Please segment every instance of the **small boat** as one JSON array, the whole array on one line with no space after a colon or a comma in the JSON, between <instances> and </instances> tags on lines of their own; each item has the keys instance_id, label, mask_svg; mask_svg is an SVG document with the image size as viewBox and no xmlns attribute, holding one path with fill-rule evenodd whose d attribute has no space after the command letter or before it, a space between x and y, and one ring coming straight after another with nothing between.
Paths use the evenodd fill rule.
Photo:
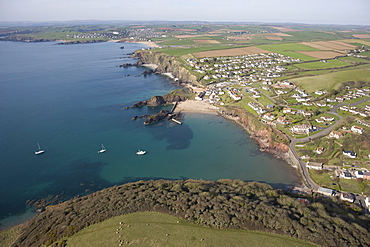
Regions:
<instances>
[{"instance_id":1,"label":"small boat","mask_svg":"<svg viewBox=\"0 0 370 247\"><path fill-rule=\"evenodd\" d=\"M38 151L35 152L36 156L37 155L44 153L45 151L41 149L39 143L37 143L38 147Z\"/></svg>"},{"instance_id":2,"label":"small boat","mask_svg":"<svg viewBox=\"0 0 370 247\"><path fill-rule=\"evenodd\" d=\"M146 154L146 151L142 150L139 149L136 153L138 155L142 155Z\"/></svg>"},{"instance_id":3,"label":"small boat","mask_svg":"<svg viewBox=\"0 0 370 247\"><path fill-rule=\"evenodd\" d=\"M97 152L99 153L103 153L107 151L103 144L102 145L102 149Z\"/></svg>"}]
</instances>

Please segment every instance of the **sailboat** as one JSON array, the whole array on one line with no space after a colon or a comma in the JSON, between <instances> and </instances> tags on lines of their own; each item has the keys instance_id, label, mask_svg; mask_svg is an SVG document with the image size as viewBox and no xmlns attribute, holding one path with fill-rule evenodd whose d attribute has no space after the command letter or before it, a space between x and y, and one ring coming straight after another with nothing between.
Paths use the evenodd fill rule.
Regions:
<instances>
[{"instance_id":1,"label":"sailboat","mask_svg":"<svg viewBox=\"0 0 370 247\"><path fill-rule=\"evenodd\" d=\"M103 153L107 151L103 144L102 145L102 149L97 152L99 153Z\"/></svg>"},{"instance_id":2,"label":"sailboat","mask_svg":"<svg viewBox=\"0 0 370 247\"><path fill-rule=\"evenodd\" d=\"M38 147L38 151L35 152L36 156L37 155L44 153L45 151L41 149L39 143L37 143Z\"/></svg>"}]
</instances>

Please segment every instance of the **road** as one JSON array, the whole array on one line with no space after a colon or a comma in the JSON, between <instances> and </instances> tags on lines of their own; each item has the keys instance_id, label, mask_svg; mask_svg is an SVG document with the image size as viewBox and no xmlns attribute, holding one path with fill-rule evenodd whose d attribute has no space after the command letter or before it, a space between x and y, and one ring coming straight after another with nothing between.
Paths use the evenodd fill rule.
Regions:
<instances>
[{"instance_id":1,"label":"road","mask_svg":"<svg viewBox=\"0 0 370 247\"><path fill-rule=\"evenodd\" d=\"M298 155L295 149L295 144L298 142L304 143L312 140L313 139L322 137L329 134L332 130L342 123L343 119L343 117L338 114L337 111L341 106L345 105L344 103L334 106L328 113L335 115L339 117L339 120L334 123L334 124L318 133L314 134L310 136L298 139L291 137L290 139L290 143L289 145L291 150L295 157L298 161L299 162L303 177L307 185L312 189L316 190L320 187L310 178L308 170L306 166L306 162L303 162ZM366 98L353 104L350 104L350 106L354 106L370 100L370 98Z\"/></svg>"}]
</instances>

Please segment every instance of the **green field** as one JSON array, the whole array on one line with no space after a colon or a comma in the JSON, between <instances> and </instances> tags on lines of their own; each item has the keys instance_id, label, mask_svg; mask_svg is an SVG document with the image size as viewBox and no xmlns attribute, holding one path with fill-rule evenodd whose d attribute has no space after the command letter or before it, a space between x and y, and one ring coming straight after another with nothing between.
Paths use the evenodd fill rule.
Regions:
<instances>
[{"instance_id":1,"label":"green field","mask_svg":"<svg viewBox=\"0 0 370 247\"><path fill-rule=\"evenodd\" d=\"M303 61L317 60L318 59L308 56L295 52L296 51L318 51L318 49L310 47L305 45L293 43L289 43L285 44L267 45L261 45L256 47L273 52L299 59Z\"/></svg>"},{"instance_id":2,"label":"green field","mask_svg":"<svg viewBox=\"0 0 370 247\"><path fill-rule=\"evenodd\" d=\"M354 70L349 70L330 73L325 74L321 75L304 77L301 78L291 79L292 82L296 83L305 90L309 93L313 93L317 90L328 89L326 90L337 89L340 85L340 83L350 81L363 81L370 82L370 70L364 69L358 69Z\"/></svg>"},{"instance_id":3,"label":"green field","mask_svg":"<svg viewBox=\"0 0 370 247\"><path fill-rule=\"evenodd\" d=\"M73 236L67 239L67 246L74 247L95 246L104 247L119 246L121 242L124 247L127 241L130 246L233 246L269 246L273 247L280 246L316 246L316 245L292 238L268 233L243 230L221 230L198 226L194 224L188 223L181 219L169 215L153 212L141 212L115 217L100 223L92 225L79 232ZM123 222L122 226L119 222Z\"/></svg>"},{"instance_id":4,"label":"green field","mask_svg":"<svg viewBox=\"0 0 370 247\"><path fill-rule=\"evenodd\" d=\"M338 60L327 60L327 63L321 62L313 62L297 64L295 66L302 69L322 69L335 68L342 67L350 65L350 63Z\"/></svg>"}]
</instances>

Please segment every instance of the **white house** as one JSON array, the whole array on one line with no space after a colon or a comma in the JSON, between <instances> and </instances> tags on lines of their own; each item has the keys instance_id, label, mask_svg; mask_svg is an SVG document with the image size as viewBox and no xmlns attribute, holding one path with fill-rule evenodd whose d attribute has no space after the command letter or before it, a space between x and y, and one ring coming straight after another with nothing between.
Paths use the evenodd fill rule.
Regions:
<instances>
[{"instance_id":1,"label":"white house","mask_svg":"<svg viewBox=\"0 0 370 247\"><path fill-rule=\"evenodd\" d=\"M351 131L355 133L362 134L364 132L364 128L356 126L352 126L351 129Z\"/></svg>"},{"instance_id":2,"label":"white house","mask_svg":"<svg viewBox=\"0 0 370 247\"><path fill-rule=\"evenodd\" d=\"M319 147L314 151L318 154L322 154L324 152L324 148L320 147Z\"/></svg>"},{"instance_id":3,"label":"white house","mask_svg":"<svg viewBox=\"0 0 370 247\"><path fill-rule=\"evenodd\" d=\"M357 179L358 178L363 178L364 174L363 171L358 171L357 169L354 173Z\"/></svg>"},{"instance_id":4,"label":"white house","mask_svg":"<svg viewBox=\"0 0 370 247\"><path fill-rule=\"evenodd\" d=\"M343 151L343 155L347 156L351 158L356 158L357 156L357 154L355 152L351 151Z\"/></svg>"},{"instance_id":5,"label":"white house","mask_svg":"<svg viewBox=\"0 0 370 247\"><path fill-rule=\"evenodd\" d=\"M306 166L308 169L322 170L323 169L323 165L322 163L308 162L307 161Z\"/></svg>"},{"instance_id":6,"label":"white house","mask_svg":"<svg viewBox=\"0 0 370 247\"><path fill-rule=\"evenodd\" d=\"M313 131L313 129L311 125L305 124L303 125L298 125L292 126L291 131L291 132L299 134L308 134L308 133Z\"/></svg>"},{"instance_id":7,"label":"white house","mask_svg":"<svg viewBox=\"0 0 370 247\"><path fill-rule=\"evenodd\" d=\"M355 200L355 196L353 194L349 193L341 193L340 198L342 200L343 200L353 203Z\"/></svg>"},{"instance_id":8,"label":"white house","mask_svg":"<svg viewBox=\"0 0 370 247\"><path fill-rule=\"evenodd\" d=\"M267 120L271 121L276 117L274 115L270 113L267 113L262 117Z\"/></svg>"},{"instance_id":9,"label":"white house","mask_svg":"<svg viewBox=\"0 0 370 247\"><path fill-rule=\"evenodd\" d=\"M327 196L333 196L335 195L335 191L331 189L320 187L319 187L317 192Z\"/></svg>"},{"instance_id":10,"label":"white house","mask_svg":"<svg viewBox=\"0 0 370 247\"><path fill-rule=\"evenodd\" d=\"M334 138L339 139L343 137L343 136L342 132L335 131L331 131L333 132L330 132L329 136L330 138Z\"/></svg>"}]
</instances>

